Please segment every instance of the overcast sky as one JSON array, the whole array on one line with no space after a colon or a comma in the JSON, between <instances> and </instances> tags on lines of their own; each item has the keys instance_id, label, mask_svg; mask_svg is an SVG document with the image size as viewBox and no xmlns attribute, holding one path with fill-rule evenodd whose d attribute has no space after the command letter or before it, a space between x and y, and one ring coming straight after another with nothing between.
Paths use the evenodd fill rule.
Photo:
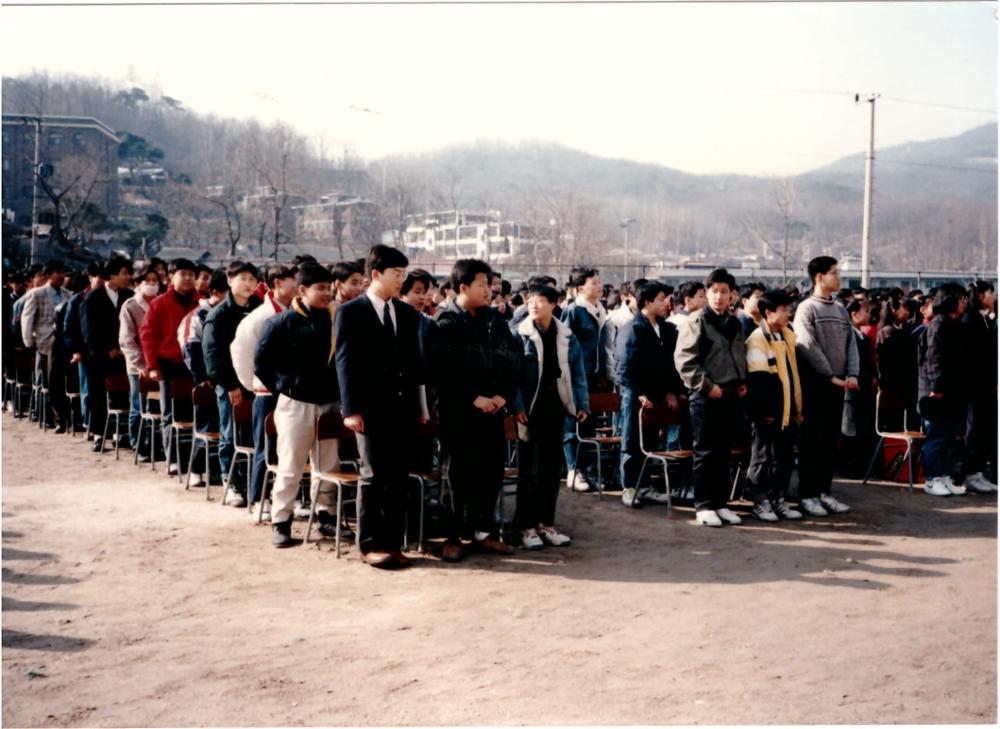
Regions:
<instances>
[{"instance_id":1,"label":"overcast sky","mask_svg":"<svg viewBox=\"0 0 1000 729\"><path fill-rule=\"evenodd\" d=\"M998 25L994 3L872 4L714 4L594 5L199 7L3 7L0 12L5 30L0 57L5 76L33 70L100 76L116 84L156 85L194 111L267 120L280 119L338 149L347 146L362 156L425 150L478 139L550 139L603 156L653 162L695 173L789 174L813 168L865 148L867 104L854 104L853 93L879 92L886 98L877 105L877 146L949 136L996 119ZM905 103L894 98L986 110L990 113ZM799 93L777 89L842 93Z\"/></svg>"}]
</instances>

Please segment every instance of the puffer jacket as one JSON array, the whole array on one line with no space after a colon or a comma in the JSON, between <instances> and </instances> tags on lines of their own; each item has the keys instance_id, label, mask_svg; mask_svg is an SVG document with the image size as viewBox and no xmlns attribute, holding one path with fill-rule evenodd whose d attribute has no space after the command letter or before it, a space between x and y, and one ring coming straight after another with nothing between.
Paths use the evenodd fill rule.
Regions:
<instances>
[{"instance_id":1,"label":"puffer jacket","mask_svg":"<svg viewBox=\"0 0 1000 729\"><path fill-rule=\"evenodd\" d=\"M569 327L554 317L551 324L557 328L555 337L560 375L557 381L557 391L568 414L573 415L580 411L589 412L589 399L586 376L581 348ZM525 317L517 327L517 335L523 345L519 383L515 397L514 412L531 414L540 388L544 358L543 339L532 319Z\"/></svg>"}]
</instances>

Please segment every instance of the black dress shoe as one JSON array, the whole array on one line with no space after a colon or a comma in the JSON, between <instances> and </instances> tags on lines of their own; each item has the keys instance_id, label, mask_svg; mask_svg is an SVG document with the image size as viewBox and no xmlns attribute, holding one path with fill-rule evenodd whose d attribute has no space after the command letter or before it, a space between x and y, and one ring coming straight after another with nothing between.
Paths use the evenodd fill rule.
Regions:
<instances>
[{"instance_id":1,"label":"black dress shoe","mask_svg":"<svg viewBox=\"0 0 1000 729\"><path fill-rule=\"evenodd\" d=\"M319 522L319 531L324 537L331 538L336 538L336 516L327 512L318 510L317 515ZM341 539L346 541L355 540L355 534L346 523L341 525Z\"/></svg>"},{"instance_id":2,"label":"black dress shoe","mask_svg":"<svg viewBox=\"0 0 1000 729\"><path fill-rule=\"evenodd\" d=\"M103 440L99 437L95 437L92 444L91 449L92 452L103 452Z\"/></svg>"},{"instance_id":3,"label":"black dress shoe","mask_svg":"<svg viewBox=\"0 0 1000 729\"><path fill-rule=\"evenodd\" d=\"M272 525L272 546L279 548L286 548L292 546L293 542L291 535L292 520L289 519L283 522L277 522Z\"/></svg>"},{"instance_id":4,"label":"black dress shoe","mask_svg":"<svg viewBox=\"0 0 1000 729\"><path fill-rule=\"evenodd\" d=\"M65 425L61 424L57 426L56 427L54 431L55 434L64 434L67 432L67 428Z\"/></svg>"}]
</instances>

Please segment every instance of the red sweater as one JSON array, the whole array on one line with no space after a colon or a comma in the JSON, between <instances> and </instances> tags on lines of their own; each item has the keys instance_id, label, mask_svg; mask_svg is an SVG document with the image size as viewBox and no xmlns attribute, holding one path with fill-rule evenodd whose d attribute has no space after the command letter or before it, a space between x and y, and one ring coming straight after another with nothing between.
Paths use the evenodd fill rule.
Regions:
<instances>
[{"instance_id":1,"label":"red sweater","mask_svg":"<svg viewBox=\"0 0 1000 729\"><path fill-rule=\"evenodd\" d=\"M151 302L140 329L140 338L144 359L148 370L156 369L160 360L167 360L180 364L184 363L177 336L178 327L186 314L198 306L199 294L194 290L186 307L171 285L164 294L160 295Z\"/></svg>"}]
</instances>

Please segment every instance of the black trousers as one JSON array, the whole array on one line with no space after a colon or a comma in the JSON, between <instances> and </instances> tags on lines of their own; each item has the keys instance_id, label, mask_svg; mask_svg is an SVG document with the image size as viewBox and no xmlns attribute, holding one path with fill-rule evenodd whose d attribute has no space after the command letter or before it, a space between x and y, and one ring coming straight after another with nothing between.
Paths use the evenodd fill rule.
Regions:
<instances>
[{"instance_id":1,"label":"black trousers","mask_svg":"<svg viewBox=\"0 0 1000 729\"><path fill-rule=\"evenodd\" d=\"M786 497L794 460L794 447L797 427L793 421L786 427L782 429L780 418L776 418L774 422L769 424L762 421L752 421L751 426L752 440L750 464L748 470L748 481L754 502L759 503L765 499L772 501Z\"/></svg>"},{"instance_id":2,"label":"black trousers","mask_svg":"<svg viewBox=\"0 0 1000 729\"><path fill-rule=\"evenodd\" d=\"M832 481L837 466L844 402L844 392L827 381L811 373L802 378L803 394L803 420L799 456L799 499L815 498L822 494L830 494Z\"/></svg>"},{"instance_id":3,"label":"black trousers","mask_svg":"<svg viewBox=\"0 0 1000 729\"><path fill-rule=\"evenodd\" d=\"M697 510L710 509L714 510L726 507L731 489L729 480L731 452L736 438L744 424L742 405L734 392L727 392L721 399L713 399L699 392L691 395L689 402L694 452L692 470L694 494L694 505Z\"/></svg>"},{"instance_id":4,"label":"black trousers","mask_svg":"<svg viewBox=\"0 0 1000 729\"><path fill-rule=\"evenodd\" d=\"M184 410L178 413L173 413L173 408L169 395L170 383L176 380L192 379L191 373L183 363L160 359L157 367L161 376L159 388L160 394L161 420L164 446L166 446L168 426L175 418L179 421L193 421L193 407L190 399L184 399L177 404ZM188 461L188 445L184 445L181 449L180 462L177 466L182 472L186 470ZM168 463L172 465L176 463L175 451L172 447L167 454Z\"/></svg>"},{"instance_id":5,"label":"black trousers","mask_svg":"<svg viewBox=\"0 0 1000 729\"><path fill-rule=\"evenodd\" d=\"M553 526L562 468L562 454L563 426L566 410L556 390L553 386L540 392L526 426L518 425L519 438L517 446L518 458L518 482L516 498L515 524L520 529L533 528L538 525Z\"/></svg>"},{"instance_id":6,"label":"black trousers","mask_svg":"<svg viewBox=\"0 0 1000 729\"><path fill-rule=\"evenodd\" d=\"M494 516L495 507L502 487L506 452L503 414L484 414L476 412L455 417L443 412L441 434L448 465L447 470L454 506L448 532L450 539L469 538L474 531L485 532L497 537L498 532Z\"/></svg>"},{"instance_id":7,"label":"black trousers","mask_svg":"<svg viewBox=\"0 0 1000 729\"><path fill-rule=\"evenodd\" d=\"M963 459L963 470L966 475L981 472L995 480L997 467L997 401L995 393L990 393L988 387L986 393L975 397L970 403L968 410ZM992 468L992 474L987 471L987 464Z\"/></svg>"},{"instance_id":8,"label":"black trousers","mask_svg":"<svg viewBox=\"0 0 1000 729\"><path fill-rule=\"evenodd\" d=\"M47 422L59 425L67 422L68 402L65 392L65 368L61 347L56 346L48 356L38 351L36 361L36 375L48 389L48 402L50 411L41 415L46 418Z\"/></svg>"},{"instance_id":9,"label":"black trousers","mask_svg":"<svg viewBox=\"0 0 1000 729\"><path fill-rule=\"evenodd\" d=\"M362 553L377 551L390 552L400 550L403 544L408 486L409 446L414 437L413 432L394 424L382 428L370 427L366 422L366 432L357 434L357 445L361 463L359 487L357 495L358 543Z\"/></svg>"}]
</instances>

